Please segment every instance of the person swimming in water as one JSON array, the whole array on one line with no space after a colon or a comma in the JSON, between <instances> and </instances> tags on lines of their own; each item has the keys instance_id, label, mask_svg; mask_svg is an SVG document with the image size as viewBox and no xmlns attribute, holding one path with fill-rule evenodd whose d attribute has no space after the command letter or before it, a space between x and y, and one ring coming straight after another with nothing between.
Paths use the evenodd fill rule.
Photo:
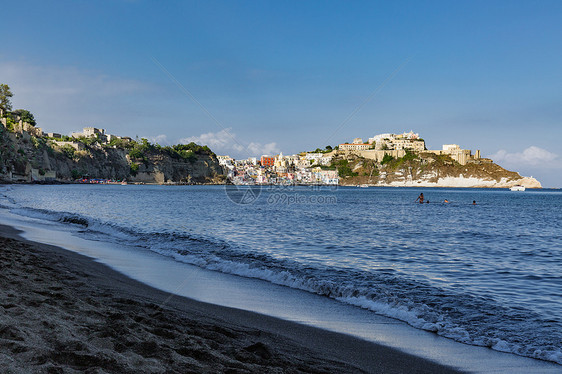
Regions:
<instances>
[{"instance_id":1,"label":"person swimming in water","mask_svg":"<svg viewBox=\"0 0 562 374\"><path fill-rule=\"evenodd\" d=\"M417 202L419 199L419 203L422 204L424 201L424 197L423 193L420 193L420 194L417 198L415 202Z\"/></svg>"},{"instance_id":2,"label":"person swimming in water","mask_svg":"<svg viewBox=\"0 0 562 374\"><path fill-rule=\"evenodd\" d=\"M475 200L473 200L472 205L477 205Z\"/></svg>"},{"instance_id":3,"label":"person swimming in water","mask_svg":"<svg viewBox=\"0 0 562 374\"><path fill-rule=\"evenodd\" d=\"M444 203L449 203L448 199L446 199L445 198Z\"/></svg>"}]
</instances>

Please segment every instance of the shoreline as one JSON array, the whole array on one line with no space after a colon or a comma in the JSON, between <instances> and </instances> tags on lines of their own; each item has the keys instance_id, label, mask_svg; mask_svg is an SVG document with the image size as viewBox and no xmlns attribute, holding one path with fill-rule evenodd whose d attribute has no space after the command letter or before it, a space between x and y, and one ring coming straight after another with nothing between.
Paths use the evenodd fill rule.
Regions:
<instances>
[{"instance_id":1,"label":"shoreline","mask_svg":"<svg viewBox=\"0 0 562 374\"><path fill-rule=\"evenodd\" d=\"M222 186L257 187L267 188L268 187L325 187L331 188L346 187L357 187L362 186L370 188L422 188L455 189L493 189L502 190L509 189L511 186L503 185L498 186L492 185L469 185L465 186L459 185L418 184L400 184L396 183L384 184L375 184L369 183L359 185L355 183L337 184L338 185L330 184L246 184L238 185L230 183L158 183L132 182L128 182L124 185L133 185L137 186L141 185L152 186ZM23 182L9 181L1 180L0 186L5 185L7 186L12 185L122 185L122 183L86 183L71 181L43 181ZM544 187L525 187L529 190L560 190L562 187Z\"/></svg>"},{"instance_id":2,"label":"shoreline","mask_svg":"<svg viewBox=\"0 0 562 374\"><path fill-rule=\"evenodd\" d=\"M256 313L202 302L164 292L132 279L86 256L58 247L29 241L19 236L19 231L9 226L0 226L1 260L8 271L1 276L3 308L0 331L0 356L10 370L29 369L48 371L50 367L77 370L96 368L116 372L133 372L140 368L154 372L239 372L262 371L295 372L346 372L399 373L411 372L413 367L419 373L454 373L459 371L398 350L343 334L303 325Z\"/></svg>"}]
</instances>

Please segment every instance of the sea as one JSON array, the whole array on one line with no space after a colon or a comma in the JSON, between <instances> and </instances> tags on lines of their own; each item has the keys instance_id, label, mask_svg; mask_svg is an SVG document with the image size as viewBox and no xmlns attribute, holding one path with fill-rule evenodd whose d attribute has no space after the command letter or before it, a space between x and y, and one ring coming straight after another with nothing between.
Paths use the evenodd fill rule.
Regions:
<instances>
[{"instance_id":1,"label":"sea","mask_svg":"<svg viewBox=\"0 0 562 374\"><path fill-rule=\"evenodd\" d=\"M335 300L339 303L404 322L417 329L429 331L458 342L562 364L562 191L545 189L514 192L504 189L344 187L340 186L163 186L141 185L0 185L0 208L14 215L47 221L71 231L75 237L105 243L125 244L134 251L149 251L179 263L299 290ZM420 193L424 193L426 204L414 202Z\"/></svg>"}]
</instances>

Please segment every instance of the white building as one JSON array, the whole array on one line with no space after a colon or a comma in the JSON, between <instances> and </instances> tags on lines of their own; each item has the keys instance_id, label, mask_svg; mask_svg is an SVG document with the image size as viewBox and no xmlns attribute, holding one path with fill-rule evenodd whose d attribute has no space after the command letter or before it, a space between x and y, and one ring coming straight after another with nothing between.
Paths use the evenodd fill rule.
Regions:
<instances>
[{"instance_id":1,"label":"white building","mask_svg":"<svg viewBox=\"0 0 562 374\"><path fill-rule=\"evenodd\" d=\"M386 133L384 134L380 134L375 136L371 138L369 138L368 143L371 144L372 144L385 139L390 139L394 138L394 134Z\"/></svg>"},{"instance_id":2,"label":"white building","mask_svg":"<svg viewBox=\"0 0 562 374\"><path fill-rule=\"evenodd\" d=\"M368 150L372 148L372 145L367 143L360 144L356 143L352 144L345 143L339 145L339 150L354 150L358 151L363 150Z\"/></svg>"},{"instance_id":3,"label":"white building","mask_svg":"<svg viewBox=\"0 0 562 374\"><path fill-rule=\"evenodd\" d=\"M445 151L450 151L459 150L460 148L460 146L456 144L445 144L442 146L442 150Z\"/></svg>"}]
</instances>

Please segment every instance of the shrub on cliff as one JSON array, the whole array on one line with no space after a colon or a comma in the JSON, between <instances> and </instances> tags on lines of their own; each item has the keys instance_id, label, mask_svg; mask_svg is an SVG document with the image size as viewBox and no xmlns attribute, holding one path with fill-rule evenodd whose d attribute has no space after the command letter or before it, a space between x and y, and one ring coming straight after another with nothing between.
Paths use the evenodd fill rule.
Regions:
<instances>
[{"instance_id":1,"label":"shrub on cliff","mask_svg":"<svg viewBox=\"0 0 562 374\"><path fill-rule=\"evenodd\" d=\"M13 95L13 94L10 89L10 87L6 84L0 84L0 109L2 109L5 111L10 111L12 108L11 100L10 100Z\"/></svg>"},{"instance_id":2,"label":"shrub on cliff","mask_svg":"<svg viewBox=\"0 0 562 374\"><path fill-rule=\"evenodd\" d=\"M75 153L76 152L75 148L70 145L66 144L68 145L65 145L60 148L63 154L67 157L71 159L74 159Z\"/></svg>"},{"instance_id":3,"label":"shrub on cliff","mask_svg":"<svg viewBox=\"0 0 562 374\"><path fill-rule=\"evenodd\" d=\"M381 162L381 165L383 165L393 161L394 159L394 157L389 154L385 154Z\"/></svg>"},{"instance_id":4,"label":"shrub on cliff","mask_svg":"<svg viewBox=\"0 0 562 374\"><path fill-rule=\"evenodd\" d=\"M179 144L172 147L174 150L178 152L183 151L191 151L196 154L200 154L215 155L208 146L202 146L197 144L193 142L188 143L190 144Z\"/></svg>"},{"instance_id":5,"label":"shrub on cliff","mask_svg":"<svg viewBox=\"0 0 562 374\"><path fill-rule=\"evenodd\" d=\"M337 166L336 167L338 171L338 175L340 178L349 177L353 177L358 175L358 173L352 171L351 167L349 165L349 161L347 160L339 160L334 163L331 165Z\"/></svg>"},{"instance_id":6,"label":"shrub on cliff","mask_svg":"<svg viewBox=\"0 0 562 374\"><path fill-rule=\"evenodd\" d=\"M142 137L141 142L131 141L130 148L128 152L129 157L133 159L142 160L145 164L148 160L148 154L158 149L146 139Z\"/></svg>"},{"instance_id":7,"label":"shrub on cliff","mask_svg":"<svg viewBox=\"0 0 562 374\"><path fill-rule=\"evenodd\" d=\"M22 109L18 109L12 112L12 113L19 116L23 122L26 122L33 126L34 126L36 125L36 121L32 113L27 110Z\"/></svg>"}]
</instances>

